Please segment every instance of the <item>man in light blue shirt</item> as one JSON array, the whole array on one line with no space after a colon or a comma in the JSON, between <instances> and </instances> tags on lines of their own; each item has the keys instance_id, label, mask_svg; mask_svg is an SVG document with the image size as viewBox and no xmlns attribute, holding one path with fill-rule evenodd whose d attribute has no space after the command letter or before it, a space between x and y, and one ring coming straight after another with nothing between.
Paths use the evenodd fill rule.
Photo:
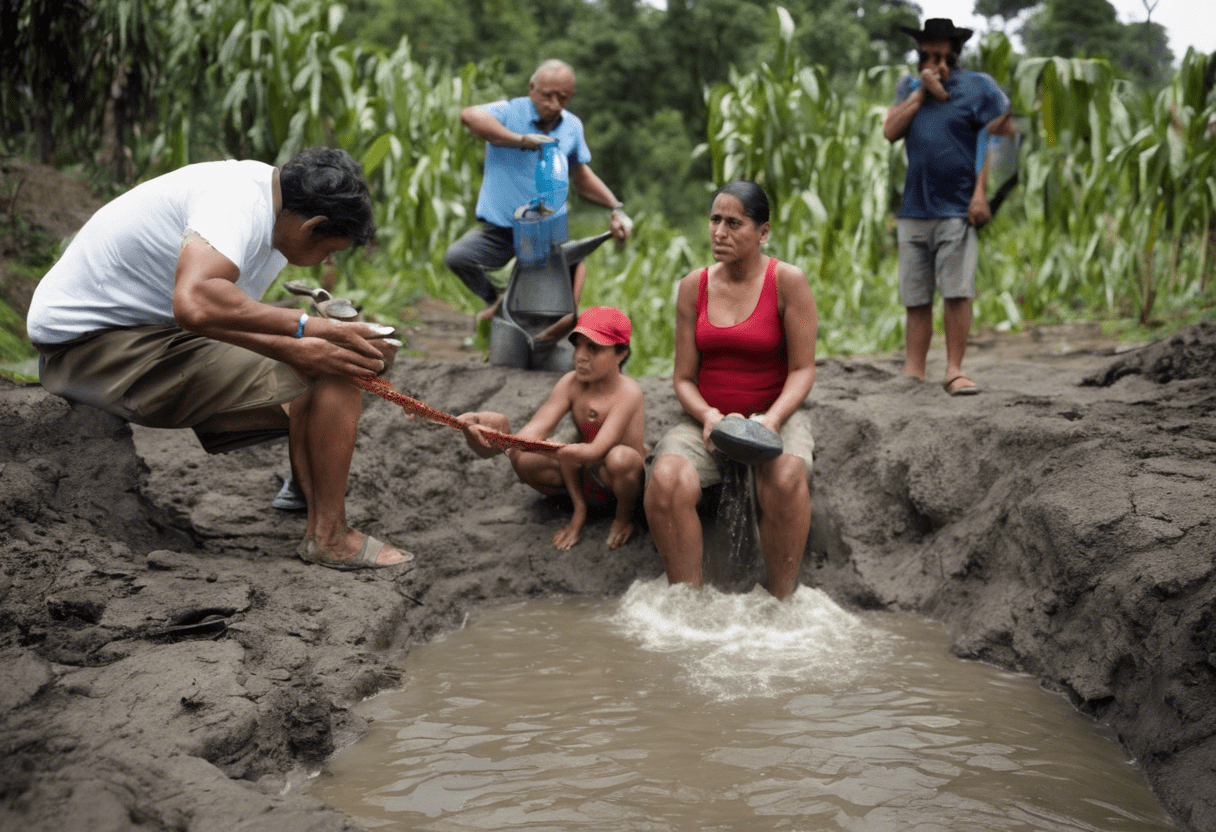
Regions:
<instances>
[{"instance_id":1,"label":"man in light blue shirt","mask_svg":"<svg viewBox=\"0 0 1216 832\"><path fill-rule=\"evenodd\" d=\"M536 199L535 171L541 145L555 140L568 162L571 183L581 197L612 210L611 230L618 243L630 235L633 225L616 196L590 167L591 154L586 142L581 120L566 109L576 89L575 75L570 66L558 59L542 62L529 81L529 96L464 108L461 121L473 134L487 141L484 174L475 215L483 224L465 234L446 251L445 263L487 307L477 314L482 321L493 316L501 298L486 272L506 265L514 255L513 216L516 209Z\"/></svg>"}]
</instances>

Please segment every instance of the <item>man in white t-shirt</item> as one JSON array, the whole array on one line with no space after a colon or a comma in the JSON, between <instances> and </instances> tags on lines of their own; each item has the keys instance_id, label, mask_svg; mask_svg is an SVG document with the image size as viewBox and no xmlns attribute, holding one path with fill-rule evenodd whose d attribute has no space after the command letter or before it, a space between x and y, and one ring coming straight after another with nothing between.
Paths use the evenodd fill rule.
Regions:
<instances>
[{"instance_id":1,"label":"man in white t-shirt","mask_svg":"<svg viewBox=\"0 0 1216 832\"><path fill-rule=\"evenodd\" d=\"M381 372L396 350L391 328L329 320L259 302L286 263L305 267L319 264L334 253L370 241L375 232L368 186L359 165L344 151L319 147L304 150L280 169L254 160L194 164L141 184L107 204L88 221L34 291L26 329L40 353L40 380L49 392L111 412L137 424L165 428L192 427L208 450L224 450L260 437L288 434L293 473L308 502L308 529L296 553L306 561L340 569L394 566L414 558L346 526L345 491L363 401L351 379Z\"/></svg>"}]
</instances>

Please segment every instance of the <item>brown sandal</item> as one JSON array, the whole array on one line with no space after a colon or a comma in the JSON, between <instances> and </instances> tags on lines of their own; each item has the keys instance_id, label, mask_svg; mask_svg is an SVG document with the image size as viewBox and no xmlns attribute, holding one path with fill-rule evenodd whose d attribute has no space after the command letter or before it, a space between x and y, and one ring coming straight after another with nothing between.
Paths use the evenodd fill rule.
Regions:
<instances>
[{"instance_id":1,"label":"brown sandal","mask_svg":"<svg viewBox=\"0 0 1216 832\"><path fill-rule=\"evenodd\" d=\"M967 395L974 395L980 393L979 389L972 380L963 374L959 373L943 382L943 388L950 396ZM968 386L954 388L953 384L961 379L972 383Z\"/></svg>"}]
</instances>

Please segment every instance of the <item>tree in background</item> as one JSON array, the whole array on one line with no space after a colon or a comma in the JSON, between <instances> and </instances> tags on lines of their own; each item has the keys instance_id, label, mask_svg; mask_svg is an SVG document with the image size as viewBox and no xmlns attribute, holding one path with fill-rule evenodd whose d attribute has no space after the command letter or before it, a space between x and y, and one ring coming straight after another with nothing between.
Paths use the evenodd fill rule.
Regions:
<instances>
[{"instance_id":1,"label":"tree in background","mask_svg":"<svg viewBox=\"0 0 1216 832\"><path fill-rule=\"evenodd\" d=\"M1028 54L1037 56L1080 57L1105 57L1119 71L1145 86L1159 87L1169 79L1174 58L1164 27L1151 21L1151 12L1157 3L1146 3L1146 14L1150 19L1140 23L1121 23L1113 6L1106 0L976 0L975 13L1012 20L1030 9L1030 14L1019 30Z\"/></svg>"},{"instance_id":2,"label":"tree in background","mask_svg":"<svg viewBox=\"0 0 1216 832\"><path fill-rule=\"evenodd\" d=\"M147 115L158 69L153 60L164 48L149 5L113 0L0 0L0 124L7 149L11 140L23 134L33 138L33 154L44 164L93 152L114 178L125 179L129 172L124 146L129 144L131 128Z\"/></svg>"}]
</instances>

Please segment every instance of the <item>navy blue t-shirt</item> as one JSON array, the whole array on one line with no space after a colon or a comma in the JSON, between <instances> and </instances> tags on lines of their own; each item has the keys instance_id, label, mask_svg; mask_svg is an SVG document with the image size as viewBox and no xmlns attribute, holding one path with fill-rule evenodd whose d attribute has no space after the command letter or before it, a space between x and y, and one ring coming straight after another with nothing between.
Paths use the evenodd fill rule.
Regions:
<instances>
[{"instance_id":1,"label":"navy blue t-shirt","mask_svg":"<svg viewBox=\"0 0 1216 832\"><path fill-rule=\"evenodd\" d=\"M990 122L1009 109L1008 99L990 76L983 73L957 68L944 86L951 98L943 102L927 94L913 120L905 138L908 166L899 216L903 218L934 219L966 217L976 182L975 162L979 132ZM897 87L894 103L899 104L913 92L912 76L902 78Z\"/></svg>"}]
</instances>

